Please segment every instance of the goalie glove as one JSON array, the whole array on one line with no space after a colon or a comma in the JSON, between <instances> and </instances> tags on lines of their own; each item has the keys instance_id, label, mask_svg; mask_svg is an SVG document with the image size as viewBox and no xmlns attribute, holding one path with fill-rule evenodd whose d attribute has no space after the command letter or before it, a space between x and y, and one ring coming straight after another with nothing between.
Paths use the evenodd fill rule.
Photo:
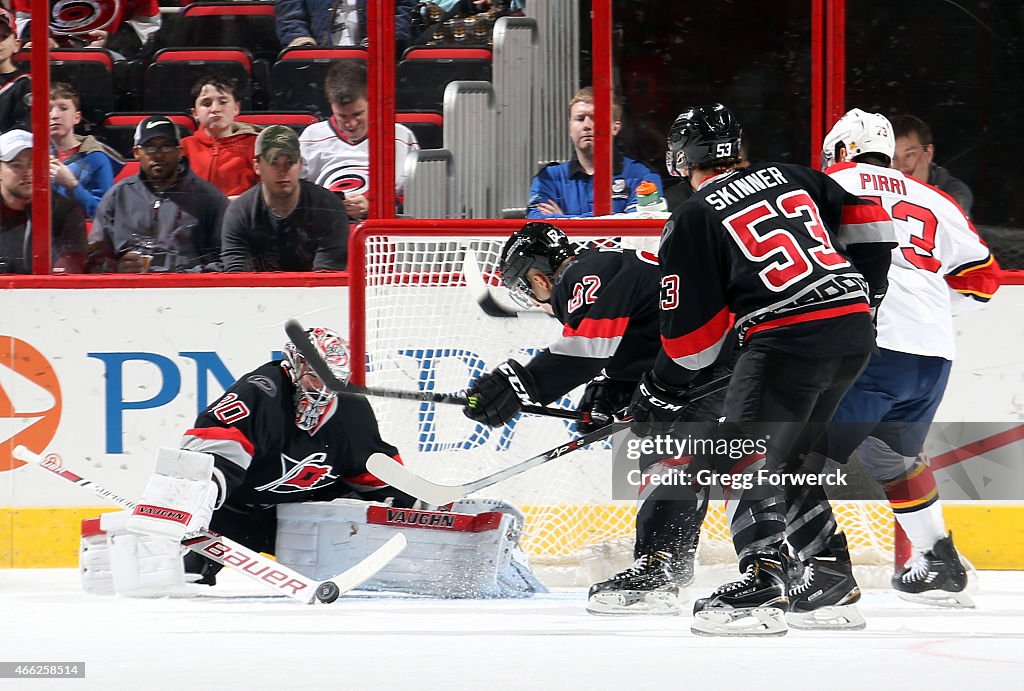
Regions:
<instances>
[{"instance_id":1,"label":"goalie glove","mask_svg":"<svg viewBox=\"0 0 1024 691\"><path fill-rule=\"evenodd\" d=\"M643 376L634 394L627 414L632 416L631 432L639 438L668 433L676 422L682 418L691 401L684 391L661 383L652 372L647 372Z\"/></svg>"},{"instance_id":2,"label":"goalie glove","mask_svg":"<svg viewBox=\"0 0 1024 691\"><path fill-rule=\"evenodd\" d=\"M468 401L462 412L471 419L495 427L502 426L518 413L524 405L535 403L536 385L532 376L521 364L514 360L508 360L490 373L482 375L469 390L467 397Z\"/></svg>"},{"instance_id":3,"label":"goalie glove","mask_svg":"<svg viewBox=\"0 0 1024 691\"><path fill-rule=\"evenodd\" d=\"M636 385L632 382L619 381L610 379L602 375L591 381L586 387L577 408L580 418L576 423L577 433L582 434L587 434L611 423L616 416L621 414L630 402L630 397Z\"/></svg>"}]
</instances>

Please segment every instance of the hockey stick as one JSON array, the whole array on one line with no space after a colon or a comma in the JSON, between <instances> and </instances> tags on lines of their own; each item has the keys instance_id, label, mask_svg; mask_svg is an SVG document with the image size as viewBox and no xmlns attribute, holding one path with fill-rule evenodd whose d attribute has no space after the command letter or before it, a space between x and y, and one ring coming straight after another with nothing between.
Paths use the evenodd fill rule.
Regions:
<instances>
[{"instance_id":1,"label":"hockey stick","mask_svg":"<svg viewBox=\"0 0 1024 691\"><path fill-rule=\"evenodd\" d=\"M518 317L520 310L508 307L498 302L495 298L483 277L475 251L468 249L464 252L463 271L463 276L467 287L484 313L491 317L504 318L513 318Z\"/></svg>"},{"instance_id":2,"label":"hockey stick","mask_svg":"<svg viewBox=\"0 0 1024 691\"><path fill-rule=\"evenodd\" d=\"M465 406L468 402L467 397L456 394L401 390L371 388L341 381L334 375L310 341L303 326L296 320L288 320L285 325L285 331L291 341L298 349L324 384L333 391L381 397ZM539 406L525 405L521 412L542 416L571 420L577 420L581 417L577 412Z\"/></svg>"},{"instance_id":3,"label":"hockey stick","mask_svg":"<svg viewBox=\"0 0 1024 691\"><path fill-rule=\"evenodd\" d=\"M365 559L332 579L321 582L306 577L279 563L232 540L205 529L200 529L187 534L182 540L182 545L275 591L305 604L312 604L315 600L326 603L334 602L341 593L349 591L371 577L398 555L406 545L406 538L399 533ZM72 483L88 490L129 510L133 510L136 505L134 501L120 496L106 488L67 470L52 460L42 457L19 445L12 451L15 458L42 468Z\"/></svg>"},{"instance_id":4,"label":"hockey stick","mask_svg":"<svg viewBox=\"0 0 1024 691\"><path fill-rule=\"evenodd\" d=\"M594 442L600 441L629 426L630 422L615 422L569 442L497 472L464 484L446 485L435 483L418 475L392 458L380 453L371 455L366 464L369 472L386 483L430 504L443 505L560 457ZM722 390L728 383L730 377L726 375L693 389L689 398L691 403Z\"/></svg>"},{"instance_id":5,"label":"hockey stick","mask_svg":"<svg viewBox=\"0 0 1024 691\"><path fill-rule=\"evenodd\" d=\"M589 444L603 440L617 432L627 428L630 423L618 422L606 426L514 465L471 482L455 485L446 485L435 483L418 475L388 456L378 453L371 455L367 462L367 469L372 474L389 485L433 505L445 505L479 490L492 485L567 454Z\"/></svg>"}]
</instances>

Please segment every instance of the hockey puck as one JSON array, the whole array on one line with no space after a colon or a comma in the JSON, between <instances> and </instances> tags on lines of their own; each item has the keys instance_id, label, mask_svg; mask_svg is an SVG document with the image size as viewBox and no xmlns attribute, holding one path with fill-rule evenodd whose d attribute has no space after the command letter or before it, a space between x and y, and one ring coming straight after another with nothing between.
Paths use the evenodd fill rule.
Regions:
<instances>
[{"instance_id":1,"label":"hockey puck","mask_svg":"<svg viewBox=\"0 0 1024 691\"><path fill-rule=\"evenodd\" d=\"M340 590L337 585L330 581L326 581L317 585L316 593L316 597L320 602L327 603L332 603L340 596Z\"/></svg>"}]
</instances>

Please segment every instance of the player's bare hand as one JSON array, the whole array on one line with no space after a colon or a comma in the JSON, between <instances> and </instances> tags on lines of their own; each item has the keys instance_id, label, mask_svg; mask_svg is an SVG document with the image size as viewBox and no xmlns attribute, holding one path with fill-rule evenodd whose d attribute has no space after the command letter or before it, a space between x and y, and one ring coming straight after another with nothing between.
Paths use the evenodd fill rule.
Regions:
<instances>
[{"instance_id":1,"label":"player's bare hand","mask_svg":"<svg viewBox=\"0 0 1024 691\"><path fill-rule=\"evenodd\" d=\"M364 195L358 194L346 196L344 203L348 216L353 219L362 220L367 217L369 208L369 201Z\"/></svg>"}]
</instances>

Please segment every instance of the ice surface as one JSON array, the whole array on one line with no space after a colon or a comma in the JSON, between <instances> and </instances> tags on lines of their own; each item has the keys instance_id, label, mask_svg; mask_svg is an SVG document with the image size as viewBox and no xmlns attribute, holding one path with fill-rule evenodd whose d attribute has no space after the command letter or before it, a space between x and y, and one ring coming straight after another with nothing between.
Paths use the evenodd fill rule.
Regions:
<instances>
[{"instance_id":1,"label":"ice surface","mask_svg":"<svg viewBox=\"0 0 1024 691\"><path fill-rule=\"evenodd\" d=\"M571 591L514 601L444 601L362 593L347 594L333 604L307 606L269 594L235 574L221 574L221 583L195 599L140 600L85 595L74 570L0 570L0 661L86 661L85 680L0 680L0 689L360 689L447 690L562 689L609 690L755 688L883 690L920 688L968 690L1018 688L1024 673L1024 574L1017 572L981 572L976 610L943 610L902 602L890 590L867 591L861 605L869 627L859 632L790 632L786 637L771 639L698 638L689 632L690 617L600 618L584 612L585 592ZM705 589L692 589L691 597L705 594Z\"/></svg>"}]
</instances>

